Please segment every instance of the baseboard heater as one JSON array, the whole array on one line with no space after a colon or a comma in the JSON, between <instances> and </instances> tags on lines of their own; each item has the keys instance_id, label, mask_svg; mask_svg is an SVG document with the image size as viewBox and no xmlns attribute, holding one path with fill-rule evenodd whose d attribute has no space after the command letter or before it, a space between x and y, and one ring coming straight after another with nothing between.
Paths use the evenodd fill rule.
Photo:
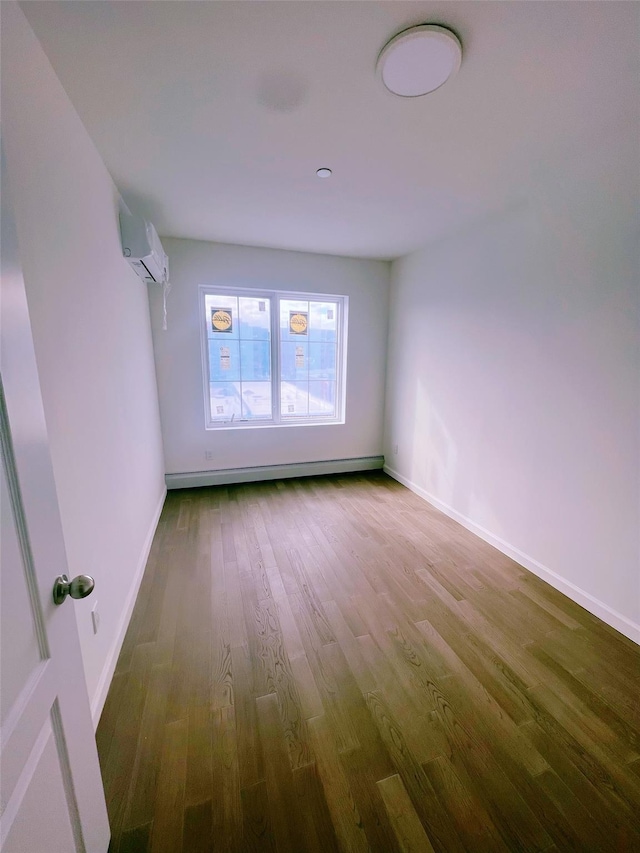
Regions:
<instances>
[{"instance_id":1,"label":"baseboard heater","mask_svg":"<svg viewBox=\"0 0 640 853\"><path fill-rule=\"evenodd\" d=\"M335 474L380 469L384 466L384 456L369 456L356 458L297 463L206 471L165 474L165 481L168 489L178 489L205 486L233 484L328 474Z\"/></svg>"}]
</instances>

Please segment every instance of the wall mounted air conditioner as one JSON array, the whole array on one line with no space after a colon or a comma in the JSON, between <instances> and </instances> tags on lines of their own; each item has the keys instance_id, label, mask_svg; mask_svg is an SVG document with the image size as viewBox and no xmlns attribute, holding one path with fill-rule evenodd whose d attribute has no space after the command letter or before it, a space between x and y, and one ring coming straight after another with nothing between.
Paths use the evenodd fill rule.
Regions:
<instances>
[{"instance_id":1,"label":"wall mounted air conditioner","mask_svg":"<svg viewBox=\"0 0 640 853\"><path fill-rule=\"evenodd\" d=\"M153 225L137 215L120 211L120 223L121 239L123 254L139 277L149 283L167 284L168 280L168 259L157 233Z\"/></svg>"}]
</instances>

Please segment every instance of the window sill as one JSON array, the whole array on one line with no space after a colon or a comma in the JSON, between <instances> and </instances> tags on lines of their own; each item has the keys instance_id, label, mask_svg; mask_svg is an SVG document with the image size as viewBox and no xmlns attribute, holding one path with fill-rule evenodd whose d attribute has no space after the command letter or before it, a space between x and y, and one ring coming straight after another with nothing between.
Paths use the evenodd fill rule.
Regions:
<instances>
[{"instance_id":1,"label":"window sill","mask_svg":"<svg viewBox=\"0 0 640 853\"><path fill-rule=\"evenodd\" d=\"M232 430L247 430L277 428L282 428L322 426L345 425L345 418L340 419L302 420L279 422L267 422L257 423L241 422L212 424L208 424L204 427L207 431Z\"/></svg>"}]
</instances>

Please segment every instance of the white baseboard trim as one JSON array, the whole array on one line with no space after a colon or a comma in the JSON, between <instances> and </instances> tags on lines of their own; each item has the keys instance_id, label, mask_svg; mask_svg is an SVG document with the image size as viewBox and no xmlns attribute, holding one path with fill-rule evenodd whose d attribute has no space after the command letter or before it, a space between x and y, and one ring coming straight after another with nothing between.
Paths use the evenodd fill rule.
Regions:
<instances>
[{"instance_id":1,"label":"white baseboard trim","mask_svg":"<svg viewBox=\"0 0 640 853\"><path fill-rule=\"evenodd\" d=\"M385 465L384 470L388 475L402 484L436 508L549 584L610 626L636 643L640 645L640 625L583 590L526 554L457 511L390 467Z\"/></svg>"},{"instance_id":2,"label":"white baseboard trim","mask_svg":"<svg viewBox=\"0 0 640 853\"><path fill-rule=\"evenodd\" d=\"M335 474L380 469L384 466L384 456L370 456L357 458L298 463L207 471L166 474L165 479L168 490L205 486L233 484L328 474Z\"/></svg>"},{"instance_id":3,"label":"white baseboard trim","mask_svg":"<svg viewBox=\"0 0 640 853\"><path fill-rule=\"evenodd\" d=\"M91 706L91 711L94 728L96 730L105 703L118 658L131 617L147 562L166 496L167 492L165 487L162 492L151 522L140 556L136 570L122 613L115 637L105 663Z\"/></svg>"}]
</instances>

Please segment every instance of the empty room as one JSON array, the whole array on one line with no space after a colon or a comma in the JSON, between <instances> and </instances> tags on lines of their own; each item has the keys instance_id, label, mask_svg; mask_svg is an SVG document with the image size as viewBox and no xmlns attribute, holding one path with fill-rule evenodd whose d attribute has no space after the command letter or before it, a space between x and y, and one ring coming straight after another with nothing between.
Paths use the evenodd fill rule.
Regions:
<instances>
[{"instance_id":1,"label":"empty room","mask_svg":"<svg viewBox=\"0 0 640 853\"><path fill-rule=\"evenodd\" d=\"M1 304L0 853L360 853L640 851L640 3L453 0L1 0L2 293Z\"/></svg>"}]
</instances>

